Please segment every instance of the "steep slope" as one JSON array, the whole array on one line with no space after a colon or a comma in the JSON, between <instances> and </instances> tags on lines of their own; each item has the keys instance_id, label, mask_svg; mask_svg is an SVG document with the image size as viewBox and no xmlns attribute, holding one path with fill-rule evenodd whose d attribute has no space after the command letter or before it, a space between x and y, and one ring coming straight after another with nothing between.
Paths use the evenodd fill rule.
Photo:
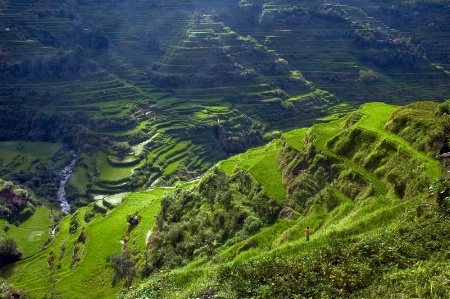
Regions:
<instances>
[{"instance_id":1,"label":"steep slope","mask_svg":"<svg viewBox=\"0 0 450 299\"><path fill-rule=\"evenodd\" d=\"M433 63L444 66L448 63L445 59L437 58L434 51L442 51L440 46L433 47L430 43L430 39L436 40L446 35L444 26L440 26L442 34L432 33L429 39L425 38L410 40L411 33L422 36L423 25L435 17L435 5L445 7L442 12L442 16L447 14L446 2L442 1L438 4L418 4L422 9L416 7L415 11L421 13L421 21L414 19L416 32L412 33L407 26L413 18L413 11L408 4L398 6L396 2L364 1L341 1L335 4L301 1L255 1L249 0L239 2L241 23L235 30L241 34L249 34L258 39L261 43L274 50L285 59L295 68L301 70L304 76L318 87L333 92L340 100L376 101L381 98L392 103L400 103L414 99L442 99L448 92L446 85L449 76L440 67L436 67ZM410 18L404 22L394 20L396 16L403 13ZM421 41L431 46L425 49ZM387 24L382 22L391 16ZM439 88L442 92L436 92Z\"/></svg>"},{"instance_id":2,"label":"steep slope","mask_svg":"<svg viewBox=\"0 0 450 299\"><path fill-rule=\"evenodd\" d=\"M444 38L447 28L442 21L446 14L445 2L392 6L390 2L368 1L347 1L339 5L300 1L130 1L74 1L17 1L1 0L0 4L1 72L0 102L1 106L0 139L62 142L79 151L80 159L75 175L69 183L72 206L87 205L93 196L149 187L153 184L170 185L179 180L189 180L204 172L217 161L268 141L274 131L313 123L315 118L337 112L347 112L363 102L380 99L395 103L403 103L421 99L441 100L448 97L448 73L432 63L445 65ZM404 20L414 20L410 28L402 27L391 16L401 13ZM436 7L443 9L434 25L429 26L430 14L436 11ZM427 35L437 25L440 34ZM423 11L419 18L412 17L418 10ZM409 28L416 39L409 40Z\"/></svg>"},{"instance_id":3,"label":"steep slope","mask_svg":"<svg viewBox=\"0 0 450 299\"><path fill-rule=\"evenodd\" d=\"M229 298L313 296L356 297L391 296L393 292L409 296L448 296L445 283L437 283L449 267L439 250L448 246L447 241L435 241L438 235L447 236L449 232L445 219L447 210L435 205L435 197L429 196L428 189L440 175L440 165L430 154L419 152L406 141L385 128L386 123L396 122L402 110L385 104L370 104L344 119L328 124L316 125L309 130L289 135L282 139L277 161L288 191L281 216L274 225L233 246L217 244L212 253L183 268L155 273L146 283L129 292L126 298L144 297L155 298L188 298L212 293L211 286L216 294ZM426 107L430 117L418 121L408 117L411 123L407 127L416 127L416 137L427 136L427 126L438 121L441 132L446 130L448 116L436 117L437 103L424 103L421 105L404 107L409 111ZM441 267L434 280L414 289L408 289L407 285L414 280L421 267ZM305 243L303 236L306 225L313 230L312 240ZM176 248L183 246L185 239L181 237L172 245Z\"/></svg>"},{"instance_id":4,"label":"steep slope","mask_svg":"<svg viewBox=\"0 0 450 299\"><path fill-rule=\"evenodd\" d=\"M299 296L371 297L377 292L387 297L391 285L399 295L426 296L430 294L448 294L448 290L439 280L448 268L440 249L449 245L446 205L436 205L436 195L429 195L428 187L439 188L435 181L441 174L440 163L433 158L448 142L448 110L448 104L425 102L399 108L381 103L368 104L341 119L288 133L264 147L252 150L222 162L198 181L172 189L157 189L147 192L104 198L64 218L59 225L57 233L42 252L3 269L1 274L17 288L28 290L32 296L41 297L45 294L74 298L82 294L83 298L112 298L120 289L120 284L110 285L111 270L119 283L124 278L124 286L137 285L130 291L121 293L124 298L189 298L203 294L210 287L225 298L258 296L264 298ZM407 288L407 283L415 278L421 267L439 267L434 280L412 290ZM132 260L130 271L122 277L108 267L107 256L121 257L123 262ZM307 225L313 233L308 243L302 238ZM151 278L144 282L138 278L137 273ZM403 124L397 136L399 122ZM421 111L422 118L415 117Z\"/></svg>"}]
</instances>

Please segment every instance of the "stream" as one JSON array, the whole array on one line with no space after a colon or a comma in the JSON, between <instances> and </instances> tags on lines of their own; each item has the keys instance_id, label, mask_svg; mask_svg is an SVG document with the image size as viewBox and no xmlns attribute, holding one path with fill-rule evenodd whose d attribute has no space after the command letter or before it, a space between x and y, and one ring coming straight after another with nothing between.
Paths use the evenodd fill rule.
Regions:
<instances>
[{"instance_id":1,"label":"stream","mask_svg":"<svg viewBox=\"0 0 450 299\"><path fill-rule=\"evenodd\" d=\"M69 164L63 168L60 172L60 181L58 190L56 196L57 201L60 203L61 209L65 214L70 214L70 206L66 195L65 186L72 173L76 163L78 159L78 157L75 151L71 151L72 157L72 158Z\"/></svg>"}]
</instances>

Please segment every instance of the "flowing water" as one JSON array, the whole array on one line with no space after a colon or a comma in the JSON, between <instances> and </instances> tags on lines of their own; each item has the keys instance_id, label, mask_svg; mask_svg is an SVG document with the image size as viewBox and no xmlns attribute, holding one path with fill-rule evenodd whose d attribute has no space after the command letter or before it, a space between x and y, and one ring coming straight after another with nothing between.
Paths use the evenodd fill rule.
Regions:
<instances>
[{"instance_id":1,"label":"flowing water","mask_svg":"<svg viewBox=\"0 0 450 299\"><path fill-rule=\"evenodd\" d=\"M56 196L57 201L59 202L62 210L65 214L70 214L70 206L66 195L65 186L72 173L78 158L78 157L75 151L71 151L72 155L72 158L69 164L70 165L65 166L60 172L60 182L58 190Z\"/></svg>"}]
</instances>

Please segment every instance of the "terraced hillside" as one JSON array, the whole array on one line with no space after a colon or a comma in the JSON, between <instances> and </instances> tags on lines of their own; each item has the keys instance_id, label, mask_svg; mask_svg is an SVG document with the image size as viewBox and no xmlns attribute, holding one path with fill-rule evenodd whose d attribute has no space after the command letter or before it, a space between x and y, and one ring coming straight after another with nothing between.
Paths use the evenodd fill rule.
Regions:
<instances>
[{"instance_id":1,"label":"terraced hillside","mask_svg":"<svg viewBox=\"0 0 450 299\"><path fill-rule=\"evenodd\" d=\"M378 103L367 104L345 117L331 122L289 132L266 146L254 149L221 162L198 181L171 189L156 188L152 191L102 198L62 220L57 233L45 249L36 255L3 269L1 275L17 287L26 290L33 296L41 297L45 294L58 294L67 298L75 298L81 295L85 298L113 298L122 286L135 286L119 294L125 298L190 298L204 294L211 286L217 295L227 297L259 297L264 298L325 295L340 297L372 297L375 293L391 296L393 292L410 296L428 296L432 284L435 293L448 295L448 291L441 279L449 266L441 252L448 244L448 238L435 238L448 235L444 206L438 207L436 194L429 194L429 189L441 175L441 166L434 156L442 150L436 140L448 143L448 136L440 134L448 130L448 107L430 101L401 107ZM107 256L134 262L111 286L111 268L106 266ZM429 269L433 269L436 280L428 281L416 289L407 286ZM307 225L312 229L311 241L304 241L304 230ZM152 274L149 280L141 280L135 271L143 275Z\"/></svg>"},{"instance_id":2,"label":"terraced hillside","mask_svg":"<svg viewBox=\"0 0 450 299\"><path fill-rule=\"evenodd\" d=\"M377 1L341 1L337 4L314 3L299 1L273 1L261 3L249 0L240 2L241 14L247 21L235 27L238 33L252 35L269 48L273 49L295 68L301 70L304 76L318 87L332 92L341 100L371 101L381 100L396 103L408 102L414 99L443 99L448 92L448 75L440 68L431 63L444 66L448 63L444 55L432 54L436 51L445 52L445 46L424 48L420 42L431 43L419 38L411 41L411 32L397 20L383 23L386 19L385 12L390 10L388 3ZM435 10L424 10L421 14L430 20L435 16ZM417 36L425 32L417 29ZM447 33L429 35L439 37ZM441 39L442 43L448 39Z\"/></svg>"},{"instance_id":3,"label":"terraced hillside","mask_svg":"<svg viewBox=\"0 0 450 299\"><path fill-rule=\"evenodd\" d=\"M448 233L443 215L436 206L435 197L428 194L428 188L441 174L440 164L432 156L440 148L431 148L425 152L416 150L432 143L427 133L430 125L445 129L445 121L435 117L437 103L423 103L400 108L380 103L372 103L343 119L327 124L318 124L307 130L298 130L285 135L280 140L276 161L287 192L279 218L276 223L231 246L232 242L220 239L221 225L211 222L207 229L217 230L215 237L218 244L211 255L192 255L193 263L157 273L146 282L129 291L125 298L147 297L152 298L188 298L212 293L223 297L263 298L286 297L330 296L338 298L380 297L387 298L395 294L406 296L445 296L449 293L445 285L434 280L414 289L409 287L415 281L430 276L420 275L420 271L428 272L433 267L444 267L435 275L442 278L449 265L436 248L446 248L443 244L432 246L434 236ZM172 218L171 211L179 212L176 200L159 218L168 238L181 226L187 229L171 250L171 245L166 243L163 248L176 260L189 259L185 252L176 255L178 249L191 243L190 226L203 219L187 221L183 214ZM251 151L221 163L219 167L227 171L234 167L233 176L237 176L241 169L249 169L256 179L260 176L256 170L261 159L273 163L272 146ZM403 135L395 134L398 123L408 119ZM310 241L304 241L304 230L307 225L314 232ZM218 210L220 199L218 195L213 203L215 215L221 215ZM273 177L274 165L266 164L267 177ZM244 222L243 233L236 233L234 241L251 229ZM184 199L187 207L184 212L189 213L196 208ZM263 179L258 179L269 191L275 189ZM174 266L172 260L164 264L163 270ZM423 119L414 119L414 113L422 113ZM425 230L430 233L423 238L416 239ZM212 171L208 180L221 174ZM428 254L423 255L422 246L426 246ZM150 259L158 251L151 249ZM412 140L421 140L412 147ZM155 238L163 237L155 232ZM412 133L413 126L419 130ZM437 288L430 291L431 284ZM151 244L160 246L160 241ZM227 188L216 184L216 188ZM442 225L434 226L442 221Z\"/></svg>"},{"instance_id":4,"label":"terraced hillside","mask_svg":"<svg viewBox=\"0 0 450 299\"><path fill-rule=\"evenodd\" d=\"M179 181L194 179L218 161L269 141L284 130L313 123L317 117L348 112L364 102L375 100L402 103L423 99L443 100L449 95L448 75L445 71L445 40L435 47L427 47L436 40L413 39L391 19L379 17L380 11L407 8L404 18L410 18L411 7L388 8L389 4L375 1L343 2L338 5L301 1L177 1L150 1L0 0L1 73L0 100L2 107L1 140L60 142L79 152L77 168L69 183L69 193L74 205L86 205L96 196L160 185L172 185ZM414 23L414 34L424 34L428 27L422 24L429 19L425 8L424 17ZM445 35L446 26L441 26L440 34ZM51 117L51 122L40 121Z\"/></svg>"}]
</instances>

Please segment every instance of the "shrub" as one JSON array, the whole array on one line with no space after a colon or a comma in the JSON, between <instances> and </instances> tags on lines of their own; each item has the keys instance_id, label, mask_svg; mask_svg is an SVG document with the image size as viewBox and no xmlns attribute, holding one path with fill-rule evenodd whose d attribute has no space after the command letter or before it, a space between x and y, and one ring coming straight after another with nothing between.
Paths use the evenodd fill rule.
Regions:
<instances>
[{"instance_id":1,"label":"shrub","mask_svg":"<svg viewBox=\"0 0 450 299\"><path fill-rule=\"evenodd\" d=\"M436 115L439 116L446 115L444 114L450 115L450 99L439 105L435 112Z\"/></svg>"},{"instance_id":2,"label":"shrub","mask_svg":"<svg viewBox=\"0 0 450 299\"><path fill-rule=\"evenodd\" d=\"M0 279L0 298L7 299L26 299L30 298L27 293L21 290L19 290L15 289L13 285L9 284L5 279L1 278Z\"/></svg>"},{"instance_id":3,"label":"shrub","mask_svg":"<svg viewBox=\"0 0 450 299\"><path fill-rule=\"evenodd\" d=\"M133 279L136 275L135 265L128 251L120 254L114 254L106 257L106 261L109 267L113 269L112 278L112 285L116 285L119 281L124 280L124 287L130 287Z\"/></svg>"},{"instance_id":4,"label":"shrub","mask_svg":"<svg viewBox=\"0 0 450 299\"><path fill-rule=\"evenodd\" d=\"M13 263L17 261L22 257L22 253L20 247L13 239L9 238L8 239L4 239L0 241L0 267L2 267L8 264Z\"/></svg>"}]
</instances>

